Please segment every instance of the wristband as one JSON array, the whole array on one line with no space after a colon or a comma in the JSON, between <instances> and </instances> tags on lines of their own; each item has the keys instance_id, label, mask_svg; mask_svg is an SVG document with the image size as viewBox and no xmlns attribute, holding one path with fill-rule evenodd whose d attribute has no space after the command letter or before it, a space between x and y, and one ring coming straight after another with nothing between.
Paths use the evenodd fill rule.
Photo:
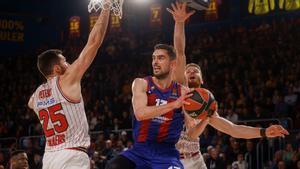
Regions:
<instances>
[{"instance_id":1,"label":"wristband","mask_svg":"<svg viewBox=\"0 0 300 169\"><path fill-rule=\"evenodd\" d=\"M260 136L264 138L265 136L266 138L266 129L264 128L260 128Z\"/></svg>"}]
</instances>

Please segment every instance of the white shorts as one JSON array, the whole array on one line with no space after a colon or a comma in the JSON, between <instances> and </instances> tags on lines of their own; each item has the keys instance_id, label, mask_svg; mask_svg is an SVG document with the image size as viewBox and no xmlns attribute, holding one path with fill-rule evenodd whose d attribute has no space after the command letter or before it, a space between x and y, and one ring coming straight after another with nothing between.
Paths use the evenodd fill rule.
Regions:
<instances>
[{"instance_id":1,"label":"white shorts","mask_svg":"<svg viewBox=\"0 0 300 169\"><path fill-rule=\"evenodd\" d=\"M90 169L90 160L87 154L84 152L76 150L65 150L67 149L53 152L45 152L43 159L43 169Z\"/></svg>"},{"instance_id":2,"label":"white shorts","mask_svg":"<svg viewBox=\"0 0 300 169\"><path fill-rule=\"evenodd\" d=\"M185 169L207 169L206 165L203 158L201 154L195 156L194 157L181 159L180 161L181 161Z\"/></svg>"}]
</instances>

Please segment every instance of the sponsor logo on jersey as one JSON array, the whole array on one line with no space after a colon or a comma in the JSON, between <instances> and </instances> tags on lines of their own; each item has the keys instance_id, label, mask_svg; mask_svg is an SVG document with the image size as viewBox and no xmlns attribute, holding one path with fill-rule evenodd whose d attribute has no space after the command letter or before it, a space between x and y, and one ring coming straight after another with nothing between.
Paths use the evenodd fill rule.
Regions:
<instances>
[{"instance_id":1,"label":"sponsor logo on jersey","mask_svg":"<svg viewBox=\"0 0 300 169\"><path fill-rule=\"evenodd\" d=\"M182 169L179 167L175 166L172 166L168 167L168 169Z\"/></svg>"},{"instance_id":2,"label":"sponsor logo on jersey","mask_svg":"<svg viewBox=\"0 0 300 169\"><path fill-rule=\"evenodd\" d=\"M164 117L165 116L158 116L160 117L156 117L151 120L154 122L156 122L162 124L160 123L164 123L172 120L172 119Z\"/></svg>"},{"instance_id":3,"label":"sponsor logo on jersey","mask_svg":"<svg viewBox=\"0 0 300 169\"><path fill-rule=\"evenodd\" d=\"M51 105L55 103L55 99L53 98L49 99L48 99L44 101L41 101L37 102L37 107L41 107L42 105L42 107Z\"/></svg>"}]
</instances>

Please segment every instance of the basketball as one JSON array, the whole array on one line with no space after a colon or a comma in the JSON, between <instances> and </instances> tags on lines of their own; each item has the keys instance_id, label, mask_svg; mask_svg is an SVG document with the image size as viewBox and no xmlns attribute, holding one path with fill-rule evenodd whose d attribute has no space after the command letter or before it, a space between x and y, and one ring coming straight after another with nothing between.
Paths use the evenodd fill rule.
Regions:
<instances>
[{"instance_id":1,"label":"basketball","mask_svg":"<svg viewBox=\"0 0 300 169\"><path fill-rule=\"evenodd\" d=\"M188 115L189 114L192 118L200 119L203 119L207 117L207 116L211 116L217 109L217 103L212 93L208 90L204 88L196 88L195 90L191 92L194 95L189 98L185 100L191 104L189 105L184 105L184 109Z\"/></svg>"}]
</instances>

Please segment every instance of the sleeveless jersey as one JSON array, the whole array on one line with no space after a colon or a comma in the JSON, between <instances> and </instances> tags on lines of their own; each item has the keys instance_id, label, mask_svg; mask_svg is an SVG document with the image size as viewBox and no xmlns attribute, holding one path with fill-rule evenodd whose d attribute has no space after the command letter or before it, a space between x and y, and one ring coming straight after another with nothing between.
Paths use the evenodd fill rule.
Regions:
<instances>
[{"instance_id":1,"label":"sleeveless jersey","mask_svg":"<svg viewBox=\"0 0 300 169\"><path fill-rule=\"evenodd\" d=\"M168 143L175 144L178 140L180 136L180 132L181 132L183 128L184 116L181 108L175 109L165 114L151 119L139 121L134 117L133 120L133 133L134 141L137 143L151 142L151 143L155 142L160 143ZM153 81L151 76L144 78L148 82L147 93L147 106L157 106L166 104L172 102L176 100L180 97L181 93L181 87L177 82L172 82L169 88L163 90L156 86Z\"/></svg>"},{"instance_id":2,"label":"sleeveless jersey","mask_svg":"<svg viewBox=\"0 0 300 169\"><path fill-rule=\"evenodd\" d=\"M192 153L196 152L200 150L200 142L199 144L200 139L199 138L196 140L192 140L188 137L187 132L186 130L185 130L181 132L181 135L179 140L176 145L177 150L181 153Z\"/></svg>"},{"instance_id":3,"label":"sleeveless jersey","mask_svg":"<svg viewBox=\"0 0 300 169\"><path fill-rule=\"evenodd\" d=\"M72 101L65 96L62 91L58 82L60 77L55 77L39 86L33 95L33 100L34 104L33 106L34 110L38 117L43 128L46 139L46 144L45 151L55 151L73 147L86 147L90 146L90 140L88 124L84 108L84 105L82 97L79 101Z\"/></svg>"}]
</instances>

